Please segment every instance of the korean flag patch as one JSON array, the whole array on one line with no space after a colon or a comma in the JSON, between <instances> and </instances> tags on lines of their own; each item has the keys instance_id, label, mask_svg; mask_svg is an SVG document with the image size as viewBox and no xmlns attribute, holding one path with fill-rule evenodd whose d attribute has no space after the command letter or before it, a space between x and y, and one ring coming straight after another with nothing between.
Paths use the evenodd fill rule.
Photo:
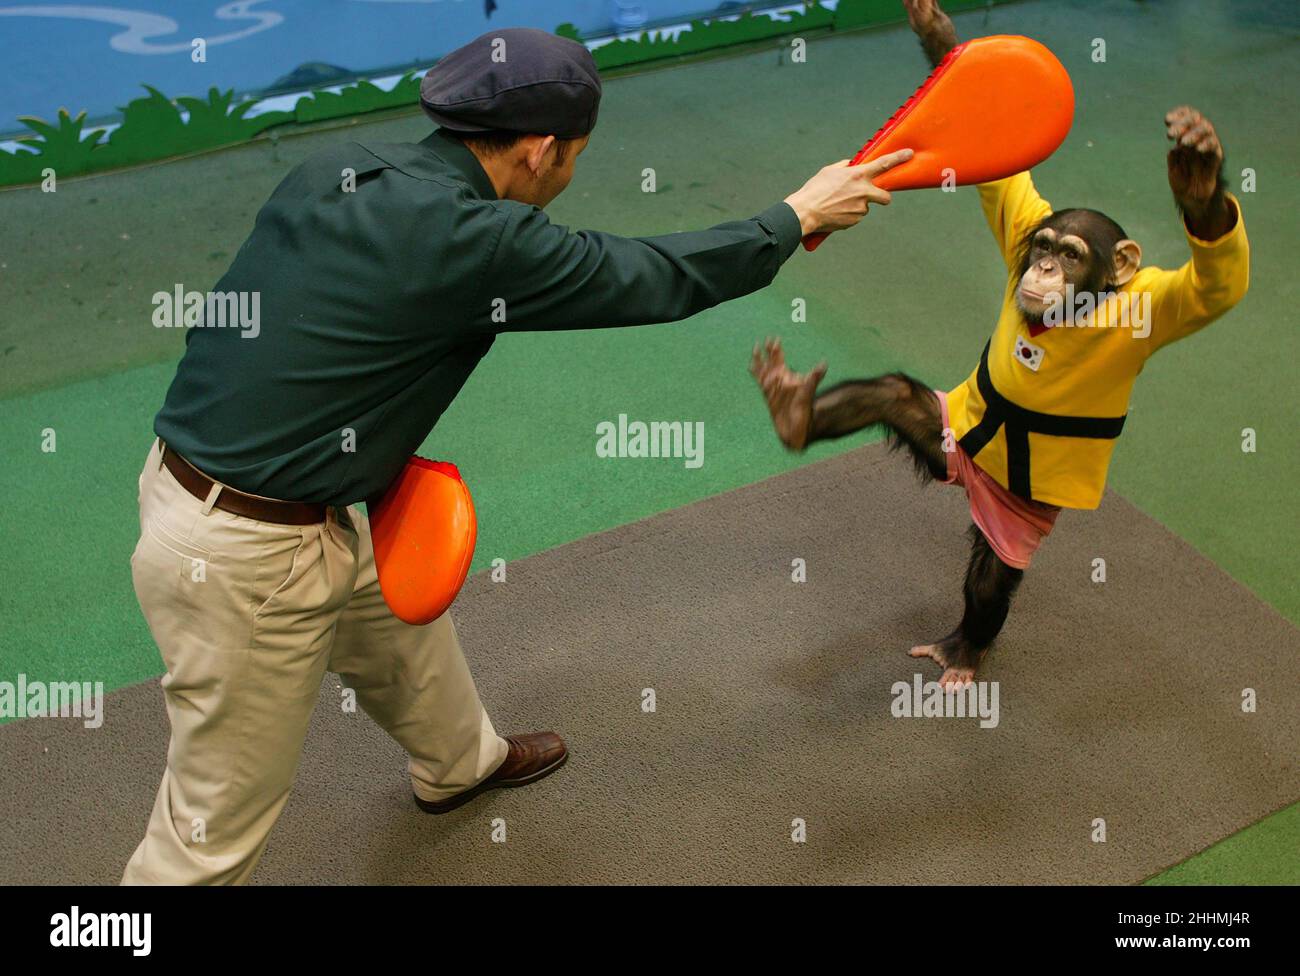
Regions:
<instances>
[{"instance_id":1,"label":"korean flag patch","mask_svg":"<svg viewBox=\"0 0 1300 976\"><path fill-rule=\"evenodd\" d=\"M1035 372L1039 370L1045 355L1045 350L1029 342L1022 337L1017 337L1014 355L1017 362Z\"/></svg>"}]
</instances>

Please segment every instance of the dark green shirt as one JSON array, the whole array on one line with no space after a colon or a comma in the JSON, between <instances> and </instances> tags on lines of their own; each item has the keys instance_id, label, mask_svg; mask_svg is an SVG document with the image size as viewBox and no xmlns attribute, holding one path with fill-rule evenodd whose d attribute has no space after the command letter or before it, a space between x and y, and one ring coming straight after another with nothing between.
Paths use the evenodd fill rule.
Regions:
<instances>
[{"instance_id":1,"label":"dark green shirt","mask_svg":"<svg viewBox=\"0 0 1300 976\"><path fill-rule=\"evenodd\" d=\"M727 222L702 231L632 239L556 226L536 207L497 198L489 178L471 152L457 139L438 130L418 144L342 144L313 155L289 173L257 215L254 229L213 292L259 293L260 316L256 330L211 325L189 328L183 359L155 422L155 433L203 472L242 491L275 498L343 505L367 499L385 488L420 445L500 332L613 327L679 320L767 285L801 240L798 218L785 202L750 219ZM355 170L355 190L343 189L344 169Z\"/></svg>"}]
</instances>

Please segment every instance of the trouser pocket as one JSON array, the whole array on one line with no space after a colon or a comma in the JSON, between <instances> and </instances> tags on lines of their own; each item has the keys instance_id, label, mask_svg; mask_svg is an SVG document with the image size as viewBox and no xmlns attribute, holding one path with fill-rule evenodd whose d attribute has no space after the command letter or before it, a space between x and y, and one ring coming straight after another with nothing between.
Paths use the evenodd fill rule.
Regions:
<instances>
[{"instance_id":1,"label":"trouser pocket","mask_svg":"<svg viewBox=\"0 0 1300 976\"><path fill-rule=\"evenodd\" d=\"M212 549L198 545L175 530L170 528L157 516L150 516L145 519L145 535L151 544L174 557L181 579L193 582L206 582L208 566L212 559Z\"/></svg>"}]
</instances>

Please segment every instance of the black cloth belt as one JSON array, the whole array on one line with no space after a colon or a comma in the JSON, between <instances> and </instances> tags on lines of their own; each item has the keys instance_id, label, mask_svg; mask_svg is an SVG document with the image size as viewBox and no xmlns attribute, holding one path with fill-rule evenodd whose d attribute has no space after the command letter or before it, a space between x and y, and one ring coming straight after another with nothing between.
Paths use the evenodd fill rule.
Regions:
<instances>
[{"instance_id":1,"label":"black cloth belt","mask_svg":"<svg viewBox=\"0 0 1300 976\"><path fill-rule=\"evenodd\" d=\"M1032 500L1031 490L1029 434L1033 433L1064 437L1103 439L1116 439L1122 431L1127 416L1108 418L1073 416L1042 413L1024 408L1003 397L993 386L988 367L989 344L985 345L977 372L977 386L986 406L982 419L959 440L960 447L973 459L993 438L1004 425L1006 430L1008 490L1027 500Z\"/></svg>"}]
</instances>

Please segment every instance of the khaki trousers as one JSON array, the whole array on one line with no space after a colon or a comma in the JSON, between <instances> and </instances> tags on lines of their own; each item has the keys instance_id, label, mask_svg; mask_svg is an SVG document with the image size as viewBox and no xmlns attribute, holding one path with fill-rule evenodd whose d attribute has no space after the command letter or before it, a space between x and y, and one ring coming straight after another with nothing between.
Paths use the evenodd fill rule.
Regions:
<instances>
[{"instance_id":1,"label":"khaki trousers","mask_svg":"<svg viewBox=\"0 0 1300 976\"><path fill-rule=\"evenodd\" d=\"M423 628L405 624L391 614L380 593L367 518L357 507L331 508L325 523L305 526L276 525L232 515L190 495L162 465L159 443L155 442L139 480L141 536L131 560L135 592L167 669L161 683L172 731L166 765L147 831L124 871L123 884L213 884L246 882L264 849L271 829L287 799L325 671L337 672L360 706L408 752L413 790L425 800L442 800L481 781L504 761L508 745L497 735L481 703L448 613Z\"/></svg>"}]
</instances>

